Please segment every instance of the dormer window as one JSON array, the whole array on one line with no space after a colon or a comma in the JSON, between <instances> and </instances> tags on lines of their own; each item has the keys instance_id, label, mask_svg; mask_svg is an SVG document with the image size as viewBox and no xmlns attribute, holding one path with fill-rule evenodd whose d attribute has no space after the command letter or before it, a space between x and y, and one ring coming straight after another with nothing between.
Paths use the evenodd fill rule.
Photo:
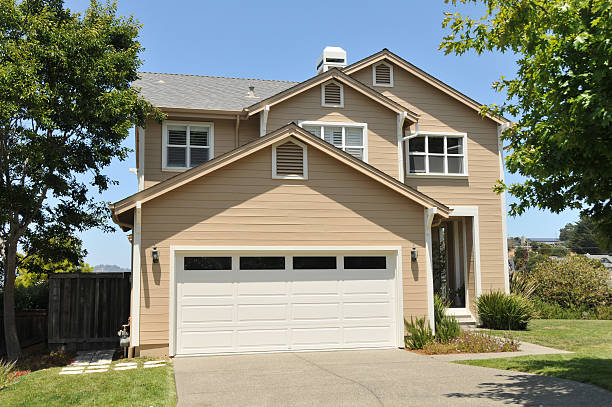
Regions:
<instances>
[{"instance_id":1,"label":"dormer window","mask_svg":"<svg viewBox=\"0 0 612 407\"><path fill-rule=\"evenodd\" d=\"M344 105L343 85L335 81L330 81L322 85L322 106L327 107L343 107Z\"/></svg>"},{"instance_id":2,"label":"dormer window","mask_svg":"<svg viewBox=\"0 0 612 407\"><path fill-rule=\"evenodd\" d=\"M376 86L389 87L393 87L393 66L385 62L381 62L373 66L373 85Z\"/></svg>"},{"instance_id":3,"label":"dormer window","mask_svg":"<svg viewBox=\"0 0 612 407\"><path fill-rule=\"evenodd\" d=\"M179 171L194 167L208 161L213 158L213 123L207 122L196 123L190 122L177 122L165 121L163 125L162 138L162 169L168 171Z\"/></svg>"},{"instance_id":4,"label":"dormer window","mask_svg":"<svg viewBox=\"0 0 612 407\"><path fill-rule=\"evenodd\" d=\"M308 179L307 160L307 150L305 145L296 141L291 140L278 143L272 147L272 178L277 179Z\"/></svg>"}]
</instances>

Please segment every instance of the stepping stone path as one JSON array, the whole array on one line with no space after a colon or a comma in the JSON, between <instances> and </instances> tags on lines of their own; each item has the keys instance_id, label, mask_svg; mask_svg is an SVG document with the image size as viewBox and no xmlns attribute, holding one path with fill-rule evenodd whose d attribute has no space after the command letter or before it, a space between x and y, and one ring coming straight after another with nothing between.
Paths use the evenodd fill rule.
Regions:
<instances>
[{"instance_id":1,"label":"stepping stone path","mask_svg":"<svg viewBox=\"0 0 612 407\"><path fill-rule=\"evenodd\" d=\"M75 359L70 365L63 368L59 373L61 375L76 375L86 373L91 373L106 372L110 370L114 350L102 350L100 351L78 351ZM113 365L113 370L118 371L129 370L138 368L138 362L121 362ZM144 362L143 367L148 368L158 367L167 365L164 360L157 360Z\"/></svg>"}]
</instances>

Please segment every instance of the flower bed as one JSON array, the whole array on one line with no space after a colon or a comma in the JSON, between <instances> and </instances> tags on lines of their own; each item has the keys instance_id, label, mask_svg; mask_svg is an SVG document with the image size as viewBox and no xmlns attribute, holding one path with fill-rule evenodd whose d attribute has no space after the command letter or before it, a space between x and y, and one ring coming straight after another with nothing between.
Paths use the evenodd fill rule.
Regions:
<instances>
[{"instance_id":1,"label":"flower bed","mask_svg":"<svg viewBox=\"0 0 612 407\"><path fill-rule=\"evenodd\" d=\"M520 342L510 336L506 335L503 337L492 336L486 333L467 331L462 331L460 335L456 338L451 340L447 343L443 343L436 341L428 342L419 353L430 354L475 353L513 352L519 350Z\"/></svg>"}]
</instances>

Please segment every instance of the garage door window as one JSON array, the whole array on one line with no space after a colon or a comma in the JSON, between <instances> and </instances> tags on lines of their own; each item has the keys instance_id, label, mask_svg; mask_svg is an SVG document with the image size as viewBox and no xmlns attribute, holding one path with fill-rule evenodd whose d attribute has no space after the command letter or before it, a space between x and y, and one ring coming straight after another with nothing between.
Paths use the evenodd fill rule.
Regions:
<instances>
[{"instance_id":1,"label":"garage door window","mask_svg":"<svg viewBox=\"0 0 612 407\"><path fill-rule=\"evenodd\" d=\"M298 270L313 270L322 269L326 270L331 269L336 269L336 256L293 256L293 269Z\"/></svg>"},{"instance_id":2,"label":"garage door window","mask_svg":"<svg viewBox=\"0 0 612 407\"><path fill-rule=\"evenodd\" d=\"M386 256L344 256L344 269L386 269Z\"/></svg>"},{"instance_id":3,"label":"garage door window","mask_svg":"<svg viewBox=\"0 0 612 407\"><path fill-rule=\"evenodd\" d=\"M188 271L199 270L232 270L232 257L184 257L184 270Z\"/></svg>"},{"instance_id":4,"label":"garage door window","mask_svg":"<svg viewBox=\"0 0 612 407\"><path fill-rule=\"evenodd\" d=\"M240 270L285 270L285 256L258 256L256 257L240 257Z\"/></svg>"}]
</instances>

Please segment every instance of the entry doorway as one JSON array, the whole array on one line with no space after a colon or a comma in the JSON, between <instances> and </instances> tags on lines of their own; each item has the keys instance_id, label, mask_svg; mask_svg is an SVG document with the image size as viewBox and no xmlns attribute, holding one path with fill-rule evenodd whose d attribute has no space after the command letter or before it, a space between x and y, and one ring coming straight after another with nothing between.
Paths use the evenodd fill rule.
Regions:
<instances>
[{"instance_id":1,"label":"entry doorway","mask_svg":"<svg viewBox=\"0 0 612 407\"><path fill-rule=\"evenodd\" d=\"M460 221L446 221L432 227L432 253L434 293L445 299L450 304L449 308L466 308L466 271L464 266L464 262L461 261L463 249L459 235Z\"/></svg>"}]
</instances>

